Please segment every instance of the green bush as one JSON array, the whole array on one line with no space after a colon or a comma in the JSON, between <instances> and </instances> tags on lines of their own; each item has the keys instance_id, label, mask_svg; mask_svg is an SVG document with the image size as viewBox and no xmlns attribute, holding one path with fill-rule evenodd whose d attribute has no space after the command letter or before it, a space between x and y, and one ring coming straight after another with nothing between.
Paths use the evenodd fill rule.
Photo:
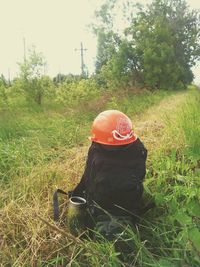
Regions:
<instances>
[{"instance_id":1,"label":"green bush","mask_svg":"<svg viewBox=\"0 0 200 267\"><path fill-rule=\"evenodd\" d=\"M83 102L95 100L99 95L99 88L94 78L89 78L91 79L83 79L79 81L69 83L65 82L61 84L60 83L58 87L56 90L56 99L57 101L72 107L77 105Z\"/></svg>"}]
</instances>

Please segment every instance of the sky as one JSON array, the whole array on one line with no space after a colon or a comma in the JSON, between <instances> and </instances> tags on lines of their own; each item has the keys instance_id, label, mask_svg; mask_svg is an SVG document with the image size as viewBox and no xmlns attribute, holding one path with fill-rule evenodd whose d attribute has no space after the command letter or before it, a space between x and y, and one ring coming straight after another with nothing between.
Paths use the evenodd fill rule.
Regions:
<instances>
[{"instance_id":1,"label":"sky","mask_svg":"<svg viewBox=\"0 0 200 267\"><path fill-rule=\"evenodd\" d=\"M75 49L80 49L80 42L87 49L84 53L84 61L90 73L94 72L94 68L97 42L88 25L95 21L94 11L102 4L102 0L0 0L0 5L1 9L0 16L0 32L1 36L0 45L0 72L7 78L11 78L16 77L19 72L18 62L22 62L24 55L24 47L27 55L32 45L36 46L36 51L43 54L47 62L46 74L52 77L59 73L68 74L68 73L79 74L81 73L80 51ZM191 8L200 9L200 0L186 0ZM200 84L200 65L194 69L195 81ZM139 3L150 3L150 0L140 0Z\"/></svg>"}]
</instances>

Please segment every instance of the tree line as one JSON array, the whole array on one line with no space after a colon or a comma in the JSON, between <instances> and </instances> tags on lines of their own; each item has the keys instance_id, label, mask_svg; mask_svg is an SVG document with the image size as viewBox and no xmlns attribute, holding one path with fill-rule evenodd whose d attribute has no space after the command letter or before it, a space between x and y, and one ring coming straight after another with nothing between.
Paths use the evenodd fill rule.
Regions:
<instances>
[{"instance_id":1,"label":"tree line","mask_svg":"<svg viewBox=\"0 0 200 267\"><path fill-rule=\"evenodd\" d=\"M96 66L96 71L110 73L111 77L117 82L123 80L126 86L127 81L140 84L143 86L151 88L171 88L175 89L186 86L193 81L193 74L191 69L200 58L200 44L199 40L200 34L200 26L199 13L196 9L191 11L184 0L154 0L151 4L146 7L138 4L136 5L131 4L132 1L124 1L124 15L127 19L127 26L124 30L122 36L113 30L113 21L112 10L121 1L107 1L96 14L102 22L100 27L96 27L95 30L98 37L98 48Z\"/></svg>"},{"instance_id":2,"label":"tree line","mask_svg":"<svg viewBox=\"0 0 200 267\"><path fill-rule=\"evenodd\" d=\"M95 73L89 78L85 76L69 74L59 74L52 79L44 74L46 62L42 54L36 52L35 48L29 51L28 57L19 64L21 74L10 83L2 75L0 78L0 98L5 102L7 98L7 88L11 88L26 97L27 101L34 101L41 106L44 96L54 97L57 93L58 99L62 99L82 97L93 90L104 90L109 89L114 90L126 88L130 86L138 86L153 89L172 89L174 90L184 88L193 81L193 74L191 68L196 64L200 57L200 16L198 11L190 9L185 0L154 0L147 7L140 4L134 4L128 0L105 0L101 6L95 13L97 20L92 26L92 29L97 38L97 51L95 67ZM115 10L121 10L123 20L125 27L119 31L116 26L118 19Z\"/></svg>"}]
</instances>

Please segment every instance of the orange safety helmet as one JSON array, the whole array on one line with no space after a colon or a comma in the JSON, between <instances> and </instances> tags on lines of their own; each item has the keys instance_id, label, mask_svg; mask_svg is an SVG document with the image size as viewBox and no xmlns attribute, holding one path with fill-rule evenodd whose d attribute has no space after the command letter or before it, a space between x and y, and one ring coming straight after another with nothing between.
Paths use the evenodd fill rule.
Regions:
<instances>
[{"instance_id":1,"label":"orange safety helmet","mask_svg":"<svg viewBox=\"0 0 200 267\"><path fill-rule=\"evenodd\" d=\"M107 145L123 145L131 143L135 141L136 141L137 137L134 133L132 127L132 123L128 116L127 116L123 113L117 110L107 110L105 111L100 113L95 119L92 125L92 130L91 128L92 135L90 138L91 141Z\"/></svg>"}]
</instances>

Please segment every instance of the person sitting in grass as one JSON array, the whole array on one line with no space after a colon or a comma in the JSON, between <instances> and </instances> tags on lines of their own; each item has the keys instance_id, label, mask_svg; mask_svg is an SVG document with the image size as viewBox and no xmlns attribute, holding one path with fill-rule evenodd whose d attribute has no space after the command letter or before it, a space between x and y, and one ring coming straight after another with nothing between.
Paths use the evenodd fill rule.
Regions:
<instances>
[{"instance_id":1,"label":"person sitting in grass","mask_svg":"<svg viewBox=\"0 0 200 267\"><path fill-rule=\"evenodd\" d=\"M95 222L95 228L98 224L101 233L108 236L108 229L112 228L113 217L121 222L125 221L131 224L135 224L141 213L141 204L143 192L143 183L146 172L146 168L147 150L144 145L134 132L130 118L123 113L117 110L106 110L98 115L95 119L92 126L92 135L90 139L92 143L89 149L84 173L79 183L72 192L72 196L77 196L85 198L88 204L90 213Z\"/></svg>"}]
</instances>

